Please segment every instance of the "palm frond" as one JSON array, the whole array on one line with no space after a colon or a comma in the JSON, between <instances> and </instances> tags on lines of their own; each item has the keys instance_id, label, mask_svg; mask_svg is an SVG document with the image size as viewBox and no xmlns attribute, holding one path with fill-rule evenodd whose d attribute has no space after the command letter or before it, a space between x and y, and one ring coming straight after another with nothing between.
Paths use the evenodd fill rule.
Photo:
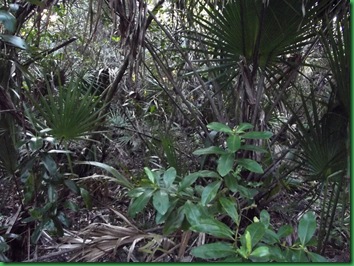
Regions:
<instances>
[{"instance_id":1,"label":"palm frond","mask_svg":"<svg viewBox=\"0 0 354 266\"><path fill-rule=\"evenodd\" d=\"M29 94L31 101L39 115L35 120L42 128L51 128L50 134L51 134L58 139L71 140L76 139L91 133L103 122L103 118L107 115L100 112L104 109L104 104L100 100L95 98L89 91L84 94L83 95L79 89L79 81L71 80L69 84L64 86L60 86L57 92L53 92L50 88L47 96L40 96L39 102L35 101Z\"/></svg>"}]
</instances>

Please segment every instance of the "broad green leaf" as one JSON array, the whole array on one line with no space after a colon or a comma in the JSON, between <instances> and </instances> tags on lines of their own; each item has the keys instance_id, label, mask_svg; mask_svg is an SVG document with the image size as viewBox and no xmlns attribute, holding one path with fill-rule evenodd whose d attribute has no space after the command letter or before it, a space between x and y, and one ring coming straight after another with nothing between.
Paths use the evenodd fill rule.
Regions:
<instances>
[{"instance_id":1,"label":"broad green leaf","mask_svg":"<svg viewBox=\"0 0 354 266\"><path fill-rule=\"evenodd\" d=\"M219 177L221 176L217 173L213 171L207 170L202 170L188 175L183 178L179 185L178 191L182 191L189 187L200 177L221 178Z\"/></svg>"},{"instance_id":2,"label":"broad green leaf","mask_svg":"<svg viewBox=\"0 0 354 266\"><path fill-rule=\"evenodd\" d=\"M191 226L190 229L193 231L200 232L215 236L215 237L226 238L232 240L233 240L233 232L228 226L221 222L213 218L201 218L200 220L199 218L199 223Z\"/></svg>"},{"instance_id":3,"label":"broad green leaf","mask_svg":"<svg viewBox=\"0 0 354 266\"><path fill-rule=\"evenodd\" d=\"M202 170L197 172L200 176L201 177L216 178L220 178L220 176L217 172L209 170Z\"/></svg>"},{"instance_id":4,"label":"broad green leaf","mask_svg":"<svg viewBox=\"0 0 354 266\"><path fill-rule=\"evenodd\" d=\"M237 206L237 203L234 201L230 199L223 196L219 198L219 201L221 205L228 215L230 216L237 226L239 226L239 217L236 206Z\"/></svg>"},{"instance_id":5,"label":"broad green leaf","mask_svg":"<svg viewBox=\"0 0 354 266\"><path fill-rule=\"evenodd\" d=\"M187 201L184 205L183 209L188 221L191 225L195 225L199 223L201 219L210 218L210 216L207 212L202 206L193 204L193 203L188 200Z\"/></svg>"},{"instance_id":6,"label":"broad green leaf","mask_svg":"<svg viewBox=\"0 0 354 266\"><path fill-rule=\"evenodd\" d=\"M249 260L250 259L254 262L265 262L269 261L270 256L271 254L268 247L266 246L259 246L261 247L257 247L249 256Z\"/></svg>"},{"instance_id":7,"label":"broad green leaf","mask_svg":"<svg viewBox=\"0 0 354 266\"><path fill-rule=\"evenodd\" d=\"M213 146L211 146L206 148L200 149L199 149L193 152L194 155L199 155L216 154L225 154L226 152L225 150L219 147Z\"/></svg>"},{"instance_id":8,"label":"broad green leaf","mask_svg":"<svg viewBox=\"0 0 354 266\"><path fill-rule=\"evenodd\" d=\"M225 184L232 192L236 192L238 191L237 188L237 184L238 186L236 178L230 174L224 177Z\"/></svg>"},{"instance_id":9,"label":"broad green leaf","mask_svg":"<svg viewBox=\"0 0 354 266\"><path fill-rule=\"evenodd\" d=\"M180 182L178 190L181 191L182 191L188 187L189 187L200 177L199 173L194 173L190 174L184 177L182 181Z\"/></svg>"},{"instance_id":10,"label":"broad green leaf","mask_svg":"<svg viewBox=\"0 0 354 266\"><path fill-rule=\"evenodd\" d=\"M252 241L251 236L249 231L246 231L245 234L245 242L246 246L247 254L250 254L252 251Z\"/></svg>"},{"instance_id":11,"label":"broad green leaf","mask_svg":"<svg viewBox=\"0 0 354 266\"><path fill-rule=\"evenodd\" d=\"M240 254L243 258L248 259L248 255L249 255L247 252L246 247L244 245L240 245L242 246L236 250L238 254Z\"/></svg>"},{"instance_id":12,"label":"broad green leaf","mask_svg":"<svg viewBox=\"0 0 354 266\"><path fill-rule=\"evenodd\" d=\"M279 243L280 241L280 240L277 234L272 230L267 228L266 230L263 238L263 242L268 244L271 245L276 244L274 243Z\"/></svg>"},{"instance_id":13,"label":"broad green leaf","mask_svg":"<svg viewBox=\"0 0 354 266\"><path fill-rule=\"evenodd\" d=\"M288 225L284 225L282 226L278 229L278 230L277 234L279 239L280 239L289 235L292 234L293 230L292 226Z\"/></svg>"},{"instance_id":14,"label":"broad green leaf","mask_svg":"<svg viewBox=\"0 0 354 266\"><path fill-rule=\"evenodd\" d=\"M265 210L262 210L260 214L260 221L264 224L266 228L268 228L270 224L270 217L269 213Z\"/></svg>"},{"instance_id":15,"label":"broad green leaf","mask_svg":"<svg viewBox=\"0 0 354 266\"><path fill-rule=\"evenodd\" d=\"M248 132L242 135L242 138L247 139L268 139L273 135L272 132L266 131L262 132L256 131L251 131L253 132Z\"/></svg>"},{"instance_id":16,"label":"broad green leaf","mask_svg":"<svg viewBox=\"0 0 354 266\"><path fill-rule=\"evenodd\" d=\"M239 150L241 145L241 140L239 136L237 135L230 135L227 139L227 146L230 152L235 152Z\"/></svg>"},{"instance_id":17,"label":"broad green leaf","mask_svg":"<svg viewBox=\"0 0 354 266\"><path fill-rule=\"evenodd\" d=\"M220 132L228 133L231 134L233 133L232 129L228 126L224 124L217 122L213 122L209 124L208 123L207 128L213 130Z\"/></svg>"},{"instance_id":18,"label":"broad green leaf","mask_svg":"<svg viewBox=\"0 0 354 266\"><path fill-rule=\"evenodd\" d=\"M244 144L246 145L242 145L241 144L240 149L245 150L258 152L262 153L266 153L268 151L260 147L254 145L250 145Z\"/></svg>"},{"instance_id":19,"label":"broad green leaf","mask_svg":"<svg viewBox=\"0 0 354 266\"><path fill-rule=\"evenodd\" d=\"M260 173L260 174L264 173L263 169L262 169L261 165L260 165L255 161L251 159L245 158L240 158L242 159L237 159L236 162L241 166L252 172L256 173Z\"/></svg>"},{"instance_id":20,"label":"broad green leaf","mask_svg":"<svg viewBox=\"0 0 354 266\"><path fill-rule=\"evenodd\" d=\"M14 47L24 50L28 49L28 46L26 42L21 38L17 36L9 35L0 34L0 40L1 40L9 44Z\"/></svg>"},{"instance_id":21,"label":"broad green leaf","mask_svg":"<svg viewBox=\"0 0 354 266\"><path fill-rule=\"evenodd\" d=\"M148 167L144 167L144 170L149 179L151 183L155 184L157 181L154 174Z\"/></svg>"},{"instance_id":22,"label":"broad green leaf","mask_svg":"<svg viewBox=\"0 0 354 266\"><path fill-rule=\"evenodd\" d=\"M95 166L99 167L103 169L111 174L116 178L116 182L121 185L130 189L134 189L134 185L120 173L114 168L106 164L94 161L78 161L80 162L76 162L76 164L83 164Z\"/></svg>"},{"instance_id":23,"label":"broad green leaf","mask_svg":"<svg viewBox=\"0 0 354 266\"><path fill-rule=\"evenodd\" d=\"M128 214L133 218L134 218L136 214L140 212L145 208L149 201L154 191L153 189L147 189L137 198L133 199L133 200L130 206L129 205Z\"/></svg>"},{"instance_id":24,"label":"broad green leaf","mask_svg":"<svg viewBox=\"0 0 354 266\"><path fill-rule=\"evenodd\" d=\"M70 179L66 179L65 181L64 179L64 184L72 191L77 194L81 193L80 192L80 190L76 183L72 180Z\"/></svg>"},{"instance_id":25,"label":"broad green leaf","mask_svg":"<svg viewBox=\"0 0 354 266\"><path fill-rule=\"evenodd\" d=\"M135 188L129 191L127 195L132 198L136 198L143 194L146 189L150 189L152 188L142 187L138 187L136 188Z\"/></svg>"},{"instance_id":26,"label":"broad green leaf","mask_svg":"<svg viewBox=\"0 0 354 266\"><path fill-rule=\"evenodd\" d=\"M52 157L48 155L44 155L42 161L49 174L52 176L56 175L57 171L57 166L55 162Z\"/></svg>"},{"instance_id":27,"label":"broad green leaf","mask_svg":"<svg viewBox=\"0 0 354 266\"><path fill-rule=\"evenodd\" d=\"M294 262L308 262L309 260L307 256L306 255L305 251L302 249L298 250L293 250L293 252L291 252L291 261Z\"/></svg>"},{"instance_id":28,"label":"broad green leaf","mask_svg":"<svg viewBox=\"0 0 354 266\"><path fill-rule=\"evenodd\" d=\"M204 207L206 205L214 199L221 185L221 181L215 181L207 185L204 189L202 193L201 199L201 203Z\"/></svg>"},{"instance_id":29,"label":"broad green leaf","mask_svg":"<svg viewBox=\"0 0 354 266\"><path fill-rule=\"evenodd\" d=\"M16 18L10 13L6 11L2 10L0 10L0 22L4 25L5 29L11 33L13 33L15 32L16 22Z\"/></svg>"},{"instance_id":30,"label":"broad green leaf","mask_svg":"<svg viewBox=\"0 0 354 266\"><path fill-rule=\"evenodd\" d=\"M163 177L163 178L166 188L170 188L174 181L176 177L176 173L177 175L175 168L172 167L168 169L164 172Z\"/></svg>"},{"instance_id":31,"label":"broad green leaf","mask_svg":"<svg viewBox=\"0 0 354 266\"><path fill-rule=\"evenodd\" d=\"M316 220L315 216L313 212L308 212L304 214L300 220L298 228L298 235L301 243L304 247L310 241L315 232L316 228Z\"/></svg>"},{"instance_id":32,"label":"broad green leaf","mask_svg":"<svg viewBox=\"0 0 354 266\"><path fill-rule=\"evenodd\" d=\"M326 258L320 255L313 252L308 252L307 254L311 262L328 262Z\"/></svg>"},{"instance_id":33,"label":"broad green leaf","mask_svg":"<svg viewBox=\"0 0 354 266\"><path fill-rule=\"evenodd\" d=\"M249 199L253 199L254 197L258 192L256 189L248 188L244 186L237 184L235 184L236 190L237 191L241 194L242 197Z\"/></svg>"},{"instance_id":34,"label":"broad green leaf","mask_svg":"<svg viewBox=\"0 0 354 266\"><path fill-rule=\"evenodd\" d=\"M252 248L262 239L265 233L265 228L263 224L258 222L259 223L253 223L251 224L247 227L245 232L249 231L252 241ZM244 237L241 237L241 241L242 245L246 246L246 243Z\"/></svg>"},{"instance_id":35,"label":"broad green leaf","mask_svg":"<svg viewBox=\"0 0 354 266\"><path fill-rule=\"evenodd\" d=\"M237 133L241 133L245 131L243 130L247 130L250 129L254 127L252 124L248 123L241 123L238 127L237 125L236 131Z\"/></svg>"},{"instance_id":36,"label":"broad green leaf","mask_svg":"<svg viewBox=\"0 0 354 266\"><path fill-rule=\"evenodd\" d=\"M218 161L217 170L219 174L223 177L227 175L233 168L235 155L234 153L231 153L227 154L221 155Z\"/></svg>"},{"instance_id":37,"label":"broad green leaf","mask_svg":"<svg viewBox=\"0 0 354 266\"><path fill-rule=\"evenodd\" d=\"M82 188L80 188L80 193L83 199L87 209L91 210L92 206L92 199L89 193L86 189Z\"/></svg>"},{"instance_id":38,"label":"broad green leaf","mask_svg":"<svg viewBox=\"0 0 354 266\"><path fill-rule=\"evenodd\" d=\"M284 251L281 250L279 246L270 246L269 249L271 256L270 254L270 259L276 262L284 262L286 261L284 255Z\"/></svg>"},{"instance_id":39,"label":"broad green leaf","mask_svg":"<svg viewBox=\"0 0 354 266\"><path fill-rule=\"evenodd\" d=\"M201 246L194 248L191 250L191 254L196 257L204 259L215 259L227 257L232 255L235 254L235 250L232 244L223 242L217 242L215 243L205 244Z\"/></svg>"},{"instance_id":40,"label":"broad green leaf","mask_svg":"<svg viewBox=\"0 0 354 266\"><path fill-rule=\"evenodd\" d=\"M155 220L156 224L161 224L165 222L168 217L169 217L172 212L174 212L173 216L174 214L175 216L175 209L178 202L178 199L174 198L175 199L168 199L170 200L169 205L169 207L166 213L164 215L160 214L162 213L156 212L156 215Z\"/></svg>"},{"instance_id":41,"label":"broad green leaf","mask_svg":"<svg viewBox=\"0 0 354 266\"><path fill-rule=\"evenodd\" d=\"M169 207L169 197L166 191L160 189L153 193L153 205L157 211L158 212L163 215L166 213Z\"/></svg>"},{"instance_id":42,"label":"broad green leaf","mask_svg":"<svg viewBox=\"0 0 354 266\"><path fill-rule=\"evenodd\" d=\"M164 223L163 234L165 235L169 235L177 230L181 228L183 220L184 220L185 216L183 208L183 206L181 206L178 210L176 216L175 212L171 213L166 220L165 225Z\"/></svg>"}]
</instances>

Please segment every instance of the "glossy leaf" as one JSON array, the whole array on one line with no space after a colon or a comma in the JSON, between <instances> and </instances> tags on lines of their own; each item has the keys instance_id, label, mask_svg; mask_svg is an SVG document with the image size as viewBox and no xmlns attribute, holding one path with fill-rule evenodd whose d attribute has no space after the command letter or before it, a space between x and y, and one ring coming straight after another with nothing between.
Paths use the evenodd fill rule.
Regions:
<instances>
[{"instance_id":1,"label":"glossy leaf","mask_svg":"<svg viewBox=\"0 0 354 266\"><path fill-rule=\"evenodd\" d=\"M292 226L288 225L284 225L282 226L278 229L277 236L278 234L279 239L287 236L291 234L292 234L293 230Z\"/></svg>"},{"instance_id":2,"label":"glossy leaf","mask_svg":"<svg viewBox=\"0 0 354 266\"><path fill-rule=\"evenodd\" d=\"M163 176L163 180L165 184L166 188L170 188L172 185L176 177L177 173L176 174L176 169L172 167L168 169L164 172Z\"/></svg>"},{"instance_id":3,"label":"glossy leaf","mask_svg":"<svg viewBox=\"0 0 354 266\"><path fill-rule=\"evenodd\" d=\"M265 228L263 224L258 222L259 223L253 223L251 224L247 227L245 232L249 231L252 241L252 248L262 239L265 233ZM244 243L245 239L242 244L245 245L246 245L246 243L245 241Z\"/></svg>"},{"instance_id":4,"label":"glossy leaf","mask_svg":"<svg viewBox=\"0 0 354 266\"><path fill-rule=\"evenodd\" d=\"M248 132L242 135L242 138L247 139L268 139L273 135L272 132L266 131L261 132L257 131L250 131L252 132Z\"/></svg>"},{"instance_id":5,"label":"glossy leaf","mask_svg":"<svg viewBox=\"0 0 354 266\"><path fill-rule=\"evenodd\" d=\"M233 232L228 226L221 222L213 218L201 218L203 219L199 219L199 223L191 226L190 228L192 231L201 232L217 237L231 239L229 240L233 240Z\"/></svg>"},{"instance_id":6,"label":"glossy leaf","mask_svg":"<svg viewBox=\"0 0 354 266\"><path fill-rule=\"evenodd\" d=\"M242 123L237 127L236 131L237 133L241 133L246 130L250 129L254 127L252 124L248 123Z\"/></svg>"},{"instance_id":7,"label":"glossy leaf","mask_svg":"<svg viewBox=\"0 0 354 266\"><path fill-rule=\"evenodd\" d=\"M291 261L294 262L308 262L309 260L307 256L306 255L305 251L302 249L298 250L293 250L291 253Z\"/></svg>"},{"instance_id":8,"label":"glossy leaf","mask_svg":"<svg viewBox=\"0 0 354 266\"><path fill-rule=\"evenodd\" d=\"M266 230L263 238L263 242L268 244L271 245L276 244L274 243L279 243L280 241L280 240L277 234L272 230L267 228Z\"/></svg>"},{"instance_id":9,"label":"glossy leaf","mask_svg":"<svg viewBox=\"0 0 354 266\"><path fill-rule=\"evenodd\" d=\"M172 233L181 228L183 220L184 220L185 216L184 212L183 207L180 207L177 212L177 214L174 213L176 212L170 214L166 221L164 225L163 232L164 235L168 235Z\"/></svg>"},{"instance_id":10,"label":"glossy leaf","mask_svg":"<svg viewBox=\"0 0 354 266\"><path fill-rule=\"evenodd\" d=\"M307 254L311 262L328 262L326 258L320 255L313 252L308 252Z\"/></svg>"},{"instance_id":11,"label":"glossy leaf","mask_svg":"<svg viewBox=\"0 0 354 266\"><path fill-rule=\"evenodd\" d=\"M14 47L24 50L28 49L28 47L25 41L19 37L18 36L8 35L0 34L0 40L4 41L5 42Z\"/></svg>"},{"instance_id":12,"label":"glossy leaf","mask_svg":"<svg viewBox=\"0 0 354 266\"><path fill-rule=\"evenodd\" d=\"M220 175L217 173L213 171L206 170L202 170L188 175L184 177L182 181L180 182L178 190L181 191L185 190L186 188L191 186L199 177L205 177L216 178L220 178Z\"/></svg>"},{"instance_id":13,"label":"glossy leaf","mask_svg":"<svg viewBox=\"0 0 354 266\"><path fill-rule=\"evenodd\" d=\"M249 256L249 260L250 259L254 262L265 262L269 261L270 256L271 254L268 247L266 246L259 246L261 247L257 247Z\"/></svg>"},{"instance_id":14,"label":"glossy leaf","mask_svg":"<svg viewBox=\"0 0 354 266\"><path fill-rule=\"evenodd\" d=\"M169 197L166 191L160 189L153 193L153 205L156 210L162 215L164 215L167 211L169 207Z\"/></svg>"},{"instance_id":15,"label":"glossy leaf","mask_svg":"<svg viewBox=\"0 0 354 266\"><path fill-rule=\"evenodd\" d=\"M216 154L225 154L226 152L225 150L219 147L213 146L209 146L211 147L200 149L199 149L193 152L194 155L199 155Z\"/></svg>"},{"instance_id":16,"label":"glossy leaf","mask_svg":"<svg viewBox=\"0 0 354 266\"><path fill-rule=\"evenodd\" d=\"M235 184L236 190L240 193L242 197L249 199L253 199L254 197L258 192L256 189L249 188L238 184Z\"/></svg>"},{"instance_id":17,"label":"glossy leaf","mask_svg":"<svg viewBox=\"0 0 354 266\"><path fill-rule=\"evenodd\" d=\"M267 229L269 227L270 223L270 217L269 213L265 210L262 210L260 214L260 220L264 225Z\"/></svg>"},{"instance_id":18,"label":"glossy leaf","mask_svg":"<svg viewBox=\"0 0 354 266\"><path fill-rule=\"evenodd\" d=\"M128 196L132 198L136 198L143 194L146 189L151 189L148 187L138 187L136 188L135 188L131 190L128 192Z\"/></svg>"},{"instance_id":19,"label":"glossy leaf","mask_svg":"<svg viewBox=\"0 0 354 266\"><path fill-rule=\"evenodd\" d=\"M224 197L220 197L219 200L220 203L223 208L229 216L230 216L237 226L239 226L239 217L236 206L237 206L237 203L234 201L228 198Z\"/></svg>"},{"instance_id":20,"label":"glossy leaf","mask_svg":"<svg viewBox=\"0 0 354 266\"><path fill-rule=\"evenodd\" d=\"M217 170L219 174L223 177L227 175L229 172L233 170L234 161L235 155L234 153L231 153L227 154L221 155L218 161Z\"/></svg>"},{"instance_id":21,"label":"glossy leaf","mask_svg":"<svg viewBox=\"0 0 354 266\"><path fill-rule=\"evenodd\" d=\"M300 220L298 228L298 235L301 243L304 247L310 241L315 232L316 228L316 221L315 216L313 212L308 212L304 214Z\"/></svg>"},{"instance_id":22,"label":"glossy leaf","mask_svg":"<svg viewBox=\"0 0 354 266\"><path fill-rule=\"evenodd\" d=\"M224 124L217 122L213 122L209 124L208 123L207 128L213 130L220 132L228 133L231 134L233 133L232 129L228 126Z\"/></svg>"},{"instance_id":23,"label":"glossy leaf","mask_svg":"<svg viewBox=\"0 0 354 266\"><path fill-rule=\"evenodd\" d=\"M246 145L242 145L241 144L240 149L245 150L258 152L262 153L266 153L268 151L260 147L254 145L250 145L244 144Z\"/></svg>"},{"instance_id":24,"label":"glossy leaf","mask_svg":"<svg viewBox=\"0 0 354 266\"><path fill-rule=\"evenodd\" d=\"M237 135L230 135L227 139L227 146L229 151L231 152L235 152L239 150L241 145L241 140L239 136Z\"/></svg>"},{"instance_id":25,"label":"glossy leaf","mask_svg":"<svg viewBox=\"0 0 354 266\"><path fill-rule=\"evenodd\" d=\"M52 157L48 155L44 155L42 161L45 167L50 175L53 176L57 173L57 166L55 162Z\"/></svg>"},{"instance_id":26,"label":"glossy leaf","mask_svg":"<svg viewBox=\"0 0 354 266\"><path fill-rule=\"evenodd\" d=\"M260 173L260 174L264 173L263 169L262 169L261 165L260 165L255 161L251 159L245 158L241 158L236 160L238 164L239 165L252 172L256 173Z\"/></svg>"},{"instance_id":27,"label":"glossy leaf","mask_svg":"<svg viewBox=\"0 0 354 266\"><path fill-rule=\"evenodd\" d=\"M64 179L64 184L72 191L77 194L81 193L80 192L80 190L76 183L72 180L70 179L66 179L65 181Z\"/></svg>"},{"instance_id":28,"label":"glossy leaf","mask_svg":"<svg viewBox=\"0 0 354 266\"><path fill-rule=\"evenodd\" d=\"M157 211L155 219L156 224L161 224L165 222L167 218L171 216L171 213L175 218L175 212L176 206L178 202L178 199L174 198L176 199L171 199L170 198L169 207L166 213L163 215ZM173 215L172 213L173 211Z\"/></svg>"},{"instance_id":29,"label":"glossy leaf","mask_svg":"<svg viewBox=\"0 0 354 266\"><path fill-rule=\"evenodd\" d=\"M193 203L188 200L184 205L184 207L183 208L188 221L192 225L198 224L201 219L210 218L210 216L205 210L202 206L193 204Z\"/></svg>"},{"instance_id":30,"label":"glossy leaf","mask_svg":"<svg viewBox=\"0 0 354 266\"><path fill-rule=\"evenodd\" d=\"M215 243L205 244L201 246L194 248L191 250L191 254L196 257L204 259L215 259L224 258L232 255L236 253L235 252L233 245L229 243L221 242L217 242Z\"/></svg>"},{"instance_id":31,"label":"glossy leaf","mask_svg":"<svg viewBox=\"0 0 354 266\"><path fill-rule=\"evenodd\" d=\"M16 18L10 13L6 11L2 10L0 10L0 22L4 25L5 29L11 33L13 33L15 32L16 22Z\"/></svg>"},{"instance_id":32,"label":"glossy leaf","mask_svg":"<svg viewBox=\"0 0 354 266\"><path fill-rule=\"evenodd\" d=\"M250 232L246 230L244 237L245 237L245 242L246 246L247 254L250 254L252 251L252 241L251 237Z\"/></svg>"},{"instance_id":33,"label":"glossy leaf","mask_svg":"<svg viewBox=\"0 0 354 266\"><path fill-rule=\"evenodd\" d=\"M155 184L157 181L154 174L148 167L144 167L144 170L147 176L151 183Z\"/></svg>"},{"instance_id":34,"label":"glossy leaf","mask_svg":"<svg viewBox=\"0 0 354 266\"><path fill-rule=\"evenodd\" d=\"M181 191L182 191L188 187L189 187L201 176L197 173L194 173L190 174L184 177L182 181L180 182L178 190Z\"/></svg>"},{"instance_id":35,"label":"glossy leaf","mask_svg":"<svg viewBox=\"0 0 354 266\"><path fill-rule=\"evenodd\" d=\"M286 261L284 256L284 252L281 250L279 246L270 246L269 249L271 256L270 254L270 259L276 262L284 262Z\"/></svg>"},{"instance_id":36,"label":"glossy leaf","mask_svg":"<svg viewBox=\"0 0 354 266\"><path fill-rule=\"evenodd\" d=\"M230 174L224 177L225 184L230 190L230 191L235 192L239 191L237 190L237 186L238 186L236 178Z\"/></svg>"},{"instance_id":37,"label":"glossy leaf","mask_svg":"<svg viewBox=\"0 0 354 266\"><path fill-rule=\"evenodd\" d=\"M136 214L140 212L145 208L149 201L154 191L153 189L146 189L139 197L134 199L129 207L128 212L129 215L133 218L134 218Z\"/></svg>"},{"instance_id":38,"label":"glossy leaf","mask_svg":"<svg viewBox=\"0 0 354 266\"><path fill-rule=\"evenodd\" d=\"M201 200L201 204L205 206L206 205L214 199L221 185L221 181L215 181L207 185L204 189L202 193Z\"/></svg>"}]
</instances>

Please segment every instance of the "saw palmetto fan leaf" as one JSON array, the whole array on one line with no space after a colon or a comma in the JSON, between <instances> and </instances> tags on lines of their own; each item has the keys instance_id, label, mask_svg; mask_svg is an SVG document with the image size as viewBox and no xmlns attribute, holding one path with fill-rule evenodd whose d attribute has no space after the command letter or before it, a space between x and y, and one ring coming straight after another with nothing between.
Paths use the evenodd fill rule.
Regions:
<instances>
[{"instance_id":1,"label":"saw palmetto fan leaf","mask_svg":"<svg viewBox=\"0 0 354 266\"><path fill-rule=\"evenodd\" d=\"M303 48L308 42L312 35L310 28L312 26L310 22L313 14L312 1L300 1L296 0L284 1L264 1L258 0L255 1L243 0L238 1L230 1L222 8L216 8L212 5L205 5L199 15L195 15L195 22L204 30L196 37L190 37L210 48L201 52L206 53L217 62L221 74L225 68L233 67L235 68L240 60L240 56L244 58L248 64L252 64L256 67L264 68L276 61L279 56L295 53Z\"/></svg>"},{"instance_id":2,"label":"saw palmetto fan leaf","mask_svg":"<svg viewBox=\"0 0 354 266\"><path fill-rule=\"evenodd\" d=\"M39 116L34 120L42 129L47 128L51 129L50 134L59 140L71 140L79 138L89 134L96 130L103 121L105 115L102 111L104 106L101 100L93 95L88 90L86 93L82 94L79 81L71 80L68 85L59 86L58 91L55 92L48 88L48 95L44 96L41 96L39 102L32 100L36 110L39 112Z\"/></svg>"}]
</instances>

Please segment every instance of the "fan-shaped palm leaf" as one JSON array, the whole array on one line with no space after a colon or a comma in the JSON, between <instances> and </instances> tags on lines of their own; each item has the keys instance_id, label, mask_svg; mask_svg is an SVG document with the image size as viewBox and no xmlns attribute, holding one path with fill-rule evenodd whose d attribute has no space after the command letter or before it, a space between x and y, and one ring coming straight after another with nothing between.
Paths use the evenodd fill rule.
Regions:
<instances>
[{"instance_id":1,"label":"fan-shaped palm leaf","mask_svg":"<svg viewBox=\"0 0 354 266\"><path fill-rule=\"evenodd\" d=\"M32 102L41 117L34 120L43 128L51 128L50 134L59 139L68 140L72 140L83 136L92 133L93 130L97 129L98 125L103 122L104 114L101 114L102 106L102 102L95 98L89 91L83 95L79 89L80 83L73 80L67 85L58 87L58 93L54 93L50 88L47 96L41 96L38 104L33 98Z\"/></svg>"}]
</instances>

